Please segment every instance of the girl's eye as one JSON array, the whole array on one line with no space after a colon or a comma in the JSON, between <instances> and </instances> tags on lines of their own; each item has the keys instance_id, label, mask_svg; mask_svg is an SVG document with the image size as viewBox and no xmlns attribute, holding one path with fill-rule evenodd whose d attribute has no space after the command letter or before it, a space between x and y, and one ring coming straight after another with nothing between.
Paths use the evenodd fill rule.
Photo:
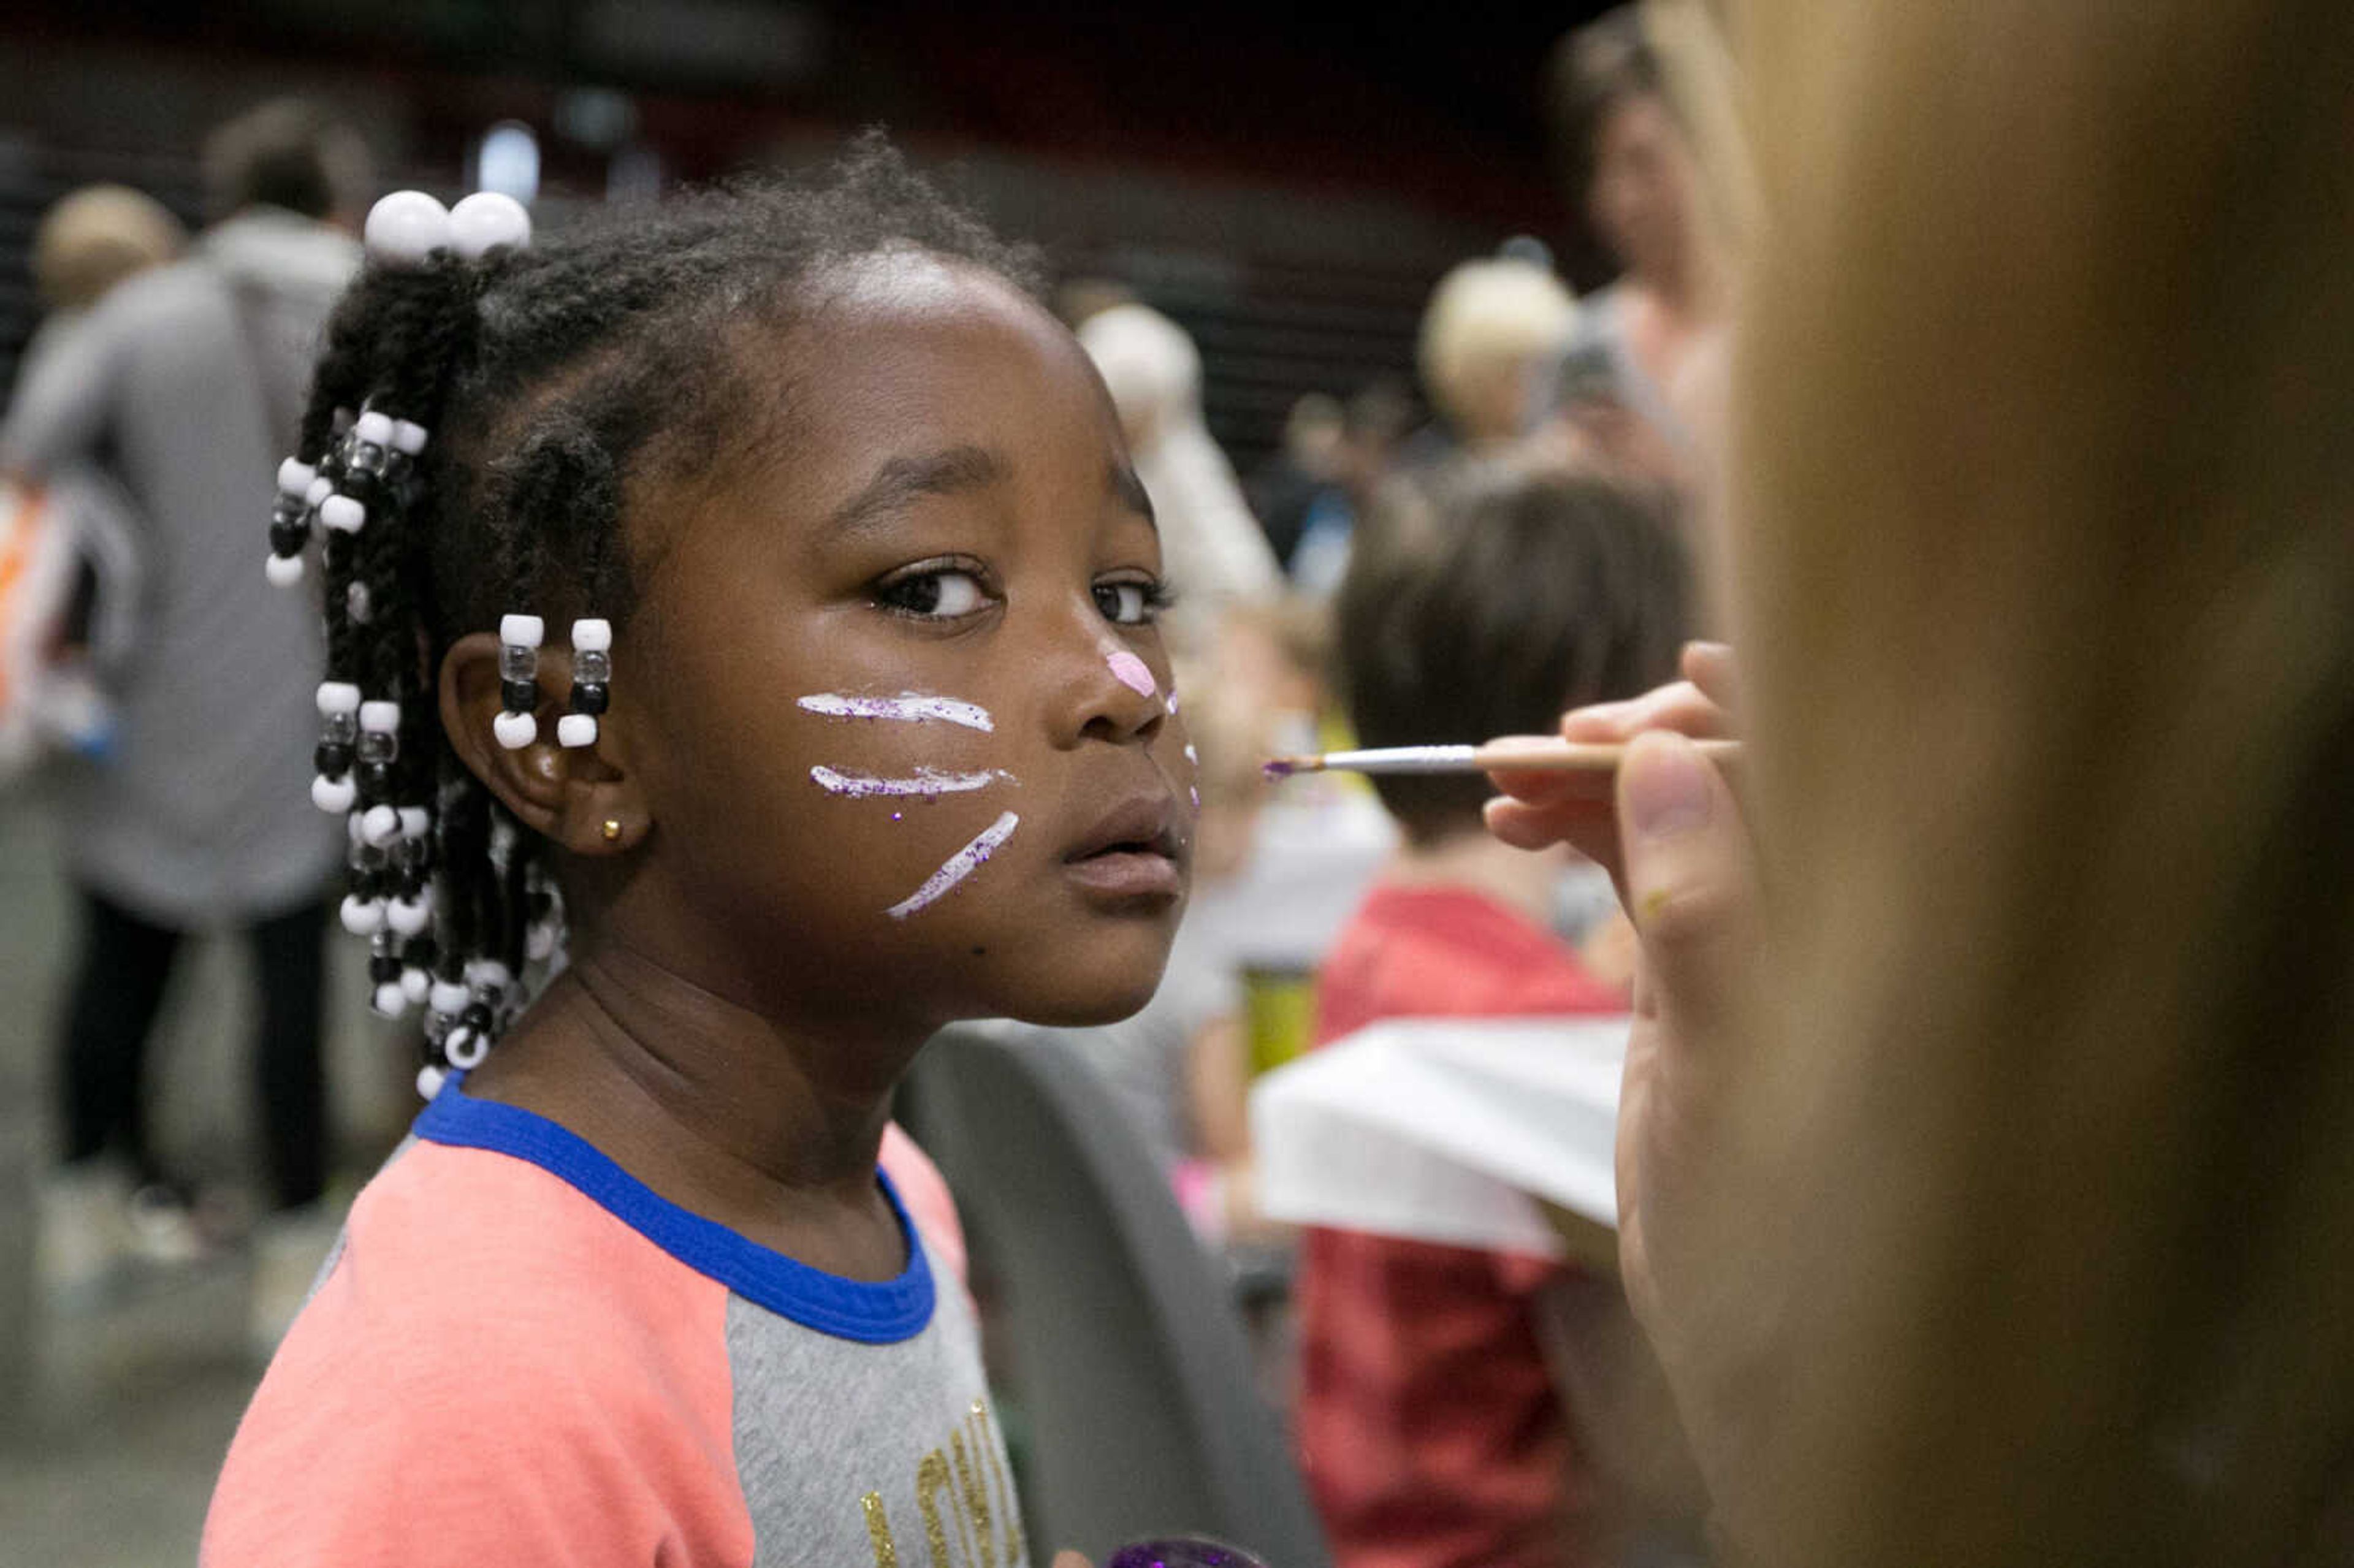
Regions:
<instances>
[{"instance_id":1,"label":"girl's eye","mask_svg":"<svg viewBox=\"0 0 2354 1568\"><path fill-rule=\"evenodd\" d=\"M920 571L892 580L876 590L877 603L900 613L926 619L951 620L970 615L984 608L989 599L976 575L965 570L944 567Z\"/></svg>"},{"instance_id":2,"label":"girl's eye","mask_svg":"<svg viewBox=\"0 0 2354 1568\"><path fill-rule=\"evenodd\" d=\"M1117 581L1095 584L1093 590L1095 600L1101 613L1114 624L1127 626L1150 624L1169 602L1168 595L1161 584L1134 581Z\"/></svg>"}]
</instances>

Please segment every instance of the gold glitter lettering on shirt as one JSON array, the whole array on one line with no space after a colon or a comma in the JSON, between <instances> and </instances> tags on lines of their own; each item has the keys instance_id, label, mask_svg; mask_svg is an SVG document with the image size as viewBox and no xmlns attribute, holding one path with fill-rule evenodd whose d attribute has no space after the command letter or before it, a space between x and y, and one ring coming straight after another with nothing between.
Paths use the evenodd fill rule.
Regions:
<instances>
[{"instance_id":1,"label":"gold glitter lettering on shirt","mask_svg":"<svg viewBox=\"0 0 2354 1568\"><path fill-rule=\"evenodd\" d=\"M860 1499L874 1553L875 1568L899 1568L896 1544L889 1525L880 1491L870 1491Z\"/></svg>"},{"instance_id":2,"label":"gold glitter lettering on shirt","mask_svg":"<svg viewBox=\"0 0 2354 1568\"><path fill-rule=\"evenodd\" d=\"M992 1527L986 1474L976 1462L969 1464L964 1434L952 1431L949 1448L960 1502L960 1518L969 1518L979 1544L978 1559L981 1568L996 1568L996 1544L992 1538Z\"/></svg>"},{"instance_id":3,"label":"gold glitter lettering on shirt","mask_svg":"<svg viewBox=\"0 0 2354 1568\"><path fill-rule=\"evenodd\" d=\"M949 1489L950 1479L948 1462L942 1451L935 1448L917 1466L916 1483L917 1496L934 1568L953 1568L947 1538L937 1499L939 1492Z\"/></svg>"},{"instance_id":4,"label":"gold glitter lettering on shirt","mask_svg":"<svg viewBox=\"0 0 2354 1568\"><path fill-rule=\"evenodd\" d=\"M979 1425L975 1442L977 1453L986 1453L999 1499L999 1516L1004 1522L1003 1560L1009 1566L1025 1561L1025 1544L1018 1502L1008 1483L998 1446L991 1436L990 1413L984 1401L974 1400L968 1418Z\"/></svg>"}]
</instances>

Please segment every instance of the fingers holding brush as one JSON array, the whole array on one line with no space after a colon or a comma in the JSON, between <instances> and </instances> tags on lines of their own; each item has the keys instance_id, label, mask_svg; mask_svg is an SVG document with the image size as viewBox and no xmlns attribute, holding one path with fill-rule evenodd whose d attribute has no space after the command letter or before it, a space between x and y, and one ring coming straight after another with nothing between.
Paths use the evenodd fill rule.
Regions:
<instances>
[{"instance_id":1,"label":"fingers holding brush","mask_svg":"<svg viewBox=\"0 0 2354 1568\"><path fill-rule=\"evenodd\" d=\"M1562 842L1619 875L1622 866L1613 773L1606 772L1542 771L1490 767L1488 771L1501 794L1486 804L1489 831L1504 842L1530 850ZM1693 738L1730 737L1735 729L1733 702L1738 684L1731 649L1723 644L1695 642L1685 645L1680 663L1685 677L1632 699L1589 705L1564 715L1559 737L1577 743L1625 743L1648 731L1670 731Z\"/></svg>"}]
</instances>

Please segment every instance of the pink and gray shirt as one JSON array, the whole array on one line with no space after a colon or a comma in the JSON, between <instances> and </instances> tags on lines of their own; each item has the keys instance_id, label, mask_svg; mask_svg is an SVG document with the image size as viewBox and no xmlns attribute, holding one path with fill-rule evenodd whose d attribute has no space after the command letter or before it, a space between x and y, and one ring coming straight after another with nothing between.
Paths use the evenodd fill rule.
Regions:
<instances>
[{"instance_id":1,"label":"pink and gray shirt","mask_svg":"<svg viewBox=\"0 0 2354 1568\"><path fill-rule=\"evenodd\" d=\"M892 1281L862 1283L817 1271L666 1202L570 1131L523 1108L467 1097L453 1081L419 1118L412 1137L361 1194L317 1289L278 1352L236 1435L207 1518L200 1562L207 1568L538 1564L875 1568L927 1563L1023 1568L1027 1560L1003 1445L987 1396L954 1212L937 1172L896 1126L886 1135L879 1177L909 1245L907 1268Z\"/></svg>"}]
</instances>

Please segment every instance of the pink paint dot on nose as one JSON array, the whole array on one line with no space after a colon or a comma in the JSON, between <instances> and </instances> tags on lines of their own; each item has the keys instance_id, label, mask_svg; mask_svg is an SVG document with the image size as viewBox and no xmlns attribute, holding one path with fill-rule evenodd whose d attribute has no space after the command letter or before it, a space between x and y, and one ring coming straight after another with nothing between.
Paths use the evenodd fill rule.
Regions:
<instances>
[{"instance_id":1,"label":"pink paint dot on nose","mask_svg":"<svg viewBox=\"0 0 2354 1568\"><path fill-rule=\"evenodd\" d=\"M1153 695L1157 691L1157 682L1148 666L1135 654L1123 650L1108 654L1108 663L1113 674L1124 684L1142 695Z\"/></svg>"}]
</instances>

